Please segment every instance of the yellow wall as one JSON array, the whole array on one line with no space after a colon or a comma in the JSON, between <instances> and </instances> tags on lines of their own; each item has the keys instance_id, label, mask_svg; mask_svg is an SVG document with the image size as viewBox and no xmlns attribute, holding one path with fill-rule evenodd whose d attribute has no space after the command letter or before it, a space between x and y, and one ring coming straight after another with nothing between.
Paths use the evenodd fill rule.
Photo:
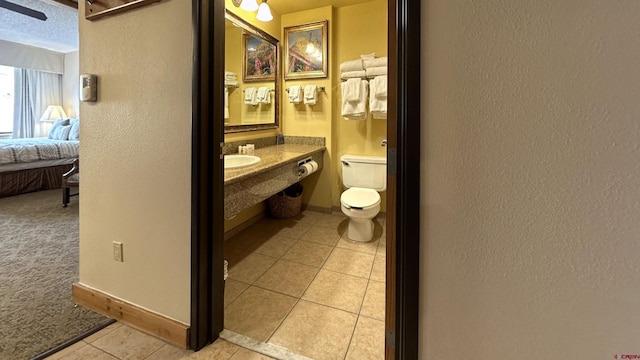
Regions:
<instances>
[{"instance_id":1,"label":"yellow wall","mask_svg":"<svg viewBox=\"0 0 640 360\"><path fill-rule=\"evenodd\" d=\"M363 54L375 53L377 57L387 56L387 0L377 0L357 5L335 8L333 43L331 47L334 58L334 70L332 80L334 91L333 104L333 133L334 155L331 163L335 179L332 184L333 206L340 206L340 195L345 187L342 185L340 156L344 154L379 156L386 156L386 147L381 146L381 141L387 138L386 131L387 121L383 119L372 119L371 114L367 120L345 120L341 115L341 108L340 75L339 64L345 61L357 59ZM382 192L381 211L386 210L386 192Z\"/></svg>"},{"instance_id":2,"label":"yellow wall","mask_svg":"<svg viewBox=\"0 0 640 360\"><path fill-rule=\"evenodd\" d=\"M192 82L192 11L191 1L165 1L95 21L88 21L79 16L80 48L80 72L98 75L98 101L94 103L82 102L80 106L82 121L80 152L82 156L82 194L80 198L80 282L142 307L188 324L190 320L190 260L191 212L190 205ZM112 240L124 243L124 263L113 261ZM80 1L79 13L84 14L85 2Z\"/></svg>"},{"instance_id":3,"label":"yellow wall","mask_svg":"<svg viewBox=\"0 0 640 360\"><path fill-rule=\"evenodd\" d=\"M318 101L316 105L312 106L301 104L293 104L288 101L287 92L283 92L282 110L283 126L284 135L307 136L318 136L325 137L327 150L324 156L324 164L330 164L333 153L332 148L333 140L331 135L332 127L332 103L331 99L334 93L331 84L332 71L329 71L329 77L316 79L288 80L283 82L285 89L293 85L311 85L324 86L326 90L318 94ZM332 207L331 184L334 172L331 166L325 166L319 174L313 175L301 182L304 188L303 203L321 207L328 208ZM333 9L330 5L311 10L281 15L282 28L324 20L328 20L329 27L328 32L328 43L331 47L333 35L332 27L333 21ZM285 44L283 40L283 60L286 55Z\"/></svg>"}]
</instances>

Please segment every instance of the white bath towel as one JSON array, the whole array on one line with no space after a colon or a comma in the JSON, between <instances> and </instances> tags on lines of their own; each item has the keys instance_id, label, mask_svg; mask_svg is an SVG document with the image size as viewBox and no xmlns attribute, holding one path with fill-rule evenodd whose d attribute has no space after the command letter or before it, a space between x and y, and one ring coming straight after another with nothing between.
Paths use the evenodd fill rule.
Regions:
<instances>
[{"instance_id":1,"label":"white bath towel","mask_svg":"<svg viewBox=\"0 0 640 360\"><path fill-rule=\"evenodd\" d=\"M346 101L354 102L355 101L360 101L361 97L360 90L361 92L361 79L357 78L352 78L342 83L341 87L342 91L342 98Z\"/></svg>"},{"instance_id":2,"label":"white bath towel","mask_svg":"<svg viewBox=\"0 0 640 360\"><path fill-rule=\"evenodd\" d=\"M231 80L225 79L224 83L226 87L227 86L232 86L237 87L239 85L237 81L238 80Z\"/></svg>"},{"instance_id":3,"label":"white bath towel","mask_svg":"<svg viewBox=\"0 0 640 360\"><path fill-rule=\"evenodd\" d=\"M374 119L386 119L387 115L387 81L386 76L378 76L370 81L369 111L370 111Z\"/></svg>"},{"instance_id":4,"label":"white bath towel","mask_svg":"<svg viewBox=\"0 0 640 360\"><path fill-rule=\"evenodd\" d=\"M368 59L363 59L363 65L365 69L367 69L375 67L386 67L387 65L387 57L380 57L376 58Z\"/></svg>"},{"instance_id":5,"label":"white bath towel","mask_svg":"<svg viewBox=\"0 0 640 360\"><path fill-rule=\"evenodd\" d=\"M225 71L225 79L228 80L237 80L237 74L233 72Z\"/></svg>"},{"instance_id":6,"label":"white bath towel","mask_svg":"<svg viewBox=\"0 0 640 360\"><path fill-rule=\"evenodd\" d=\"M344 118L350 120L365 120L367 117L367 107L366 107L368 91L368 82L365 80L357 79L353 79L354 82L358 82L359 88L359 98L355 101L347 101L344 95L346 89L348 85L346 81L341 83L341 88L343 95L342 100L341 113Z\"/></svg>"},{"instance_id":7,"label":"white bath towel","mask_svg":"<svg viewBox=\"0 0 640 360\"><path fill-rule=\"evenodd\" d=\"M224 90L224 119L228 119L229 117L229 93L228 88L225 87Z\"/></svg>"},{"instance_id":8,"label":"white bath towel","mask_svg":"<svg viewBox=\"0 0 640 360\"><path fill-rule=\"evenodd\" d=\"M294 85L290 87L289 88L288 92L289 102L292 103L300 103L302 99L301 91L302 87L299 85Z\"/></svg>"},{"instance_id":9,"label":"white bath towel","mask_svg":"<svg viewBox=\"0 0 640 360\"><path fill-rule=\"evenodd\" d=\"M381 66L383 67L375 67L365 69L366 75L367 78L381 75L387 75L387 67L385 66Z\"/></svg>"},{"instance_id":10,"label":"white bath towel","mask_svg":"<svg viewBox=\"0 0 640 360\"><path fill-rule=\"evenodd\" d=\"M369 59L374 59L375 57L375 52L368 54L361 54L360 57L362 60Z\"/></svg>"},{"instance_id":11,"label":"white bath towel","mask_svg":"<svg viewBox=\"0 0 640 360\"><path fill-rule=\"evenodd\" d=\"M363 60L362 59L358 59L356 60L352 60L344 62L340 64L340 70L341 72L354 71L364 70L363 64Z\"/></svg>"},{"instance_id":12,"label":"white bath towel","mask_svg":"<svg viewBox=\"0 0 640 360\"><path fill-rule=\"evenodd\" d=\"M259 103L269 104L271 103L270 94L270 89L267 87L259 87L257 91L256 97L256 101Z\"/></svg>"},{"instance_id":13,"label":"white bath towel","mask_svg":"<svg viewBox=\"0 0 640 360\"><path fill-rule=\"evenodd\" d=\"M249 87L245 89L244 103L247 105L254 105L254 106L258 104L257 99L257 89L254 87Z\"/></svg>"},{"instance_id":14,"label":"white bath towel","mask_svg":"<svg viewBox=\"0 0 640 360\"><path fill-rule=\"evenodd\" d=\"M315 85L306 85L304 89L304 104L311 105L315 105L317 101L317 86Z\"/></svg>"},{"instance_id":15,"label":"white bath towel","mask_svg":"<svg viewBox=\"0 0 640 360\"><path fill-rule=\"evenodd\" d=\"M366 73L365 70L360 70L358 71L352 71L342 72L341 75L341 79L344 80L351 78L364 78L366 77Z\"/></svg>"}]
</instances>

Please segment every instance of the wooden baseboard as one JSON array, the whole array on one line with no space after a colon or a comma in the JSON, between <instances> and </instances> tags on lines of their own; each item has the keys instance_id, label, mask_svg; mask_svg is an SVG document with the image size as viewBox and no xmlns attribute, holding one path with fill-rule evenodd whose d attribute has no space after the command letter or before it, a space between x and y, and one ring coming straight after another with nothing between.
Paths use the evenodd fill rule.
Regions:
<instances>
[{"instance_id":1,"label":"wooden baseboard","mask_svg":"<svg viewBox=\"0 0 640 360\"><path fill-rule=\"evenodd\" d=\"M91 288L79 283L72 284L72 296L75 303L117 320L125 324L144 332L157 337L171 344L184 349L188 349L189 337L189 326L180 322L142 308L136 305L127 302L95 289Z\"/></svg>"}]
</instances>

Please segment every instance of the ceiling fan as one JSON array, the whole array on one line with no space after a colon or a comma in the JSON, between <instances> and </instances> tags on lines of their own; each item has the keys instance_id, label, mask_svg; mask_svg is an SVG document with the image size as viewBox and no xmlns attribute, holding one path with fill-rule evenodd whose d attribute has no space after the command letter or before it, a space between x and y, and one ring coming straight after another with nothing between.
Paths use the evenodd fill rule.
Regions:
<instances>
[{"instance_id":1,"label":"ceiling fan","mask_svg":"<svg viewBox=\"0 0 640 360\"><path fill-rule=\"evenodd\" d=\"M47 16L43 12L35 10L4 0L0 0L0 8L4 8L8 10L12 11L28 16L44 21L47 21Z\"/></svg>"}]
</instances>

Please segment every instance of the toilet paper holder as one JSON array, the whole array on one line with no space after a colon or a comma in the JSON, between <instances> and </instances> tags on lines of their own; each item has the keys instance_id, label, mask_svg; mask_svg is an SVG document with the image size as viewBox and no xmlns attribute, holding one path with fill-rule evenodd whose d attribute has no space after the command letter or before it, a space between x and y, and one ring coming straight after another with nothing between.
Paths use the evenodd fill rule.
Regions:
<instances>
[{"instance_id":1,"label":"toilet paper holder","mask_svg":"<svg viewBox=\"0 0 640 360\"><path fill-rule=\"evenodd\" d=\"M313 160L312 157L307 157L309 158L306 158L302 160L298 161L298 166L300 166L304 164Z\"/></svg>"}]
</instances>

